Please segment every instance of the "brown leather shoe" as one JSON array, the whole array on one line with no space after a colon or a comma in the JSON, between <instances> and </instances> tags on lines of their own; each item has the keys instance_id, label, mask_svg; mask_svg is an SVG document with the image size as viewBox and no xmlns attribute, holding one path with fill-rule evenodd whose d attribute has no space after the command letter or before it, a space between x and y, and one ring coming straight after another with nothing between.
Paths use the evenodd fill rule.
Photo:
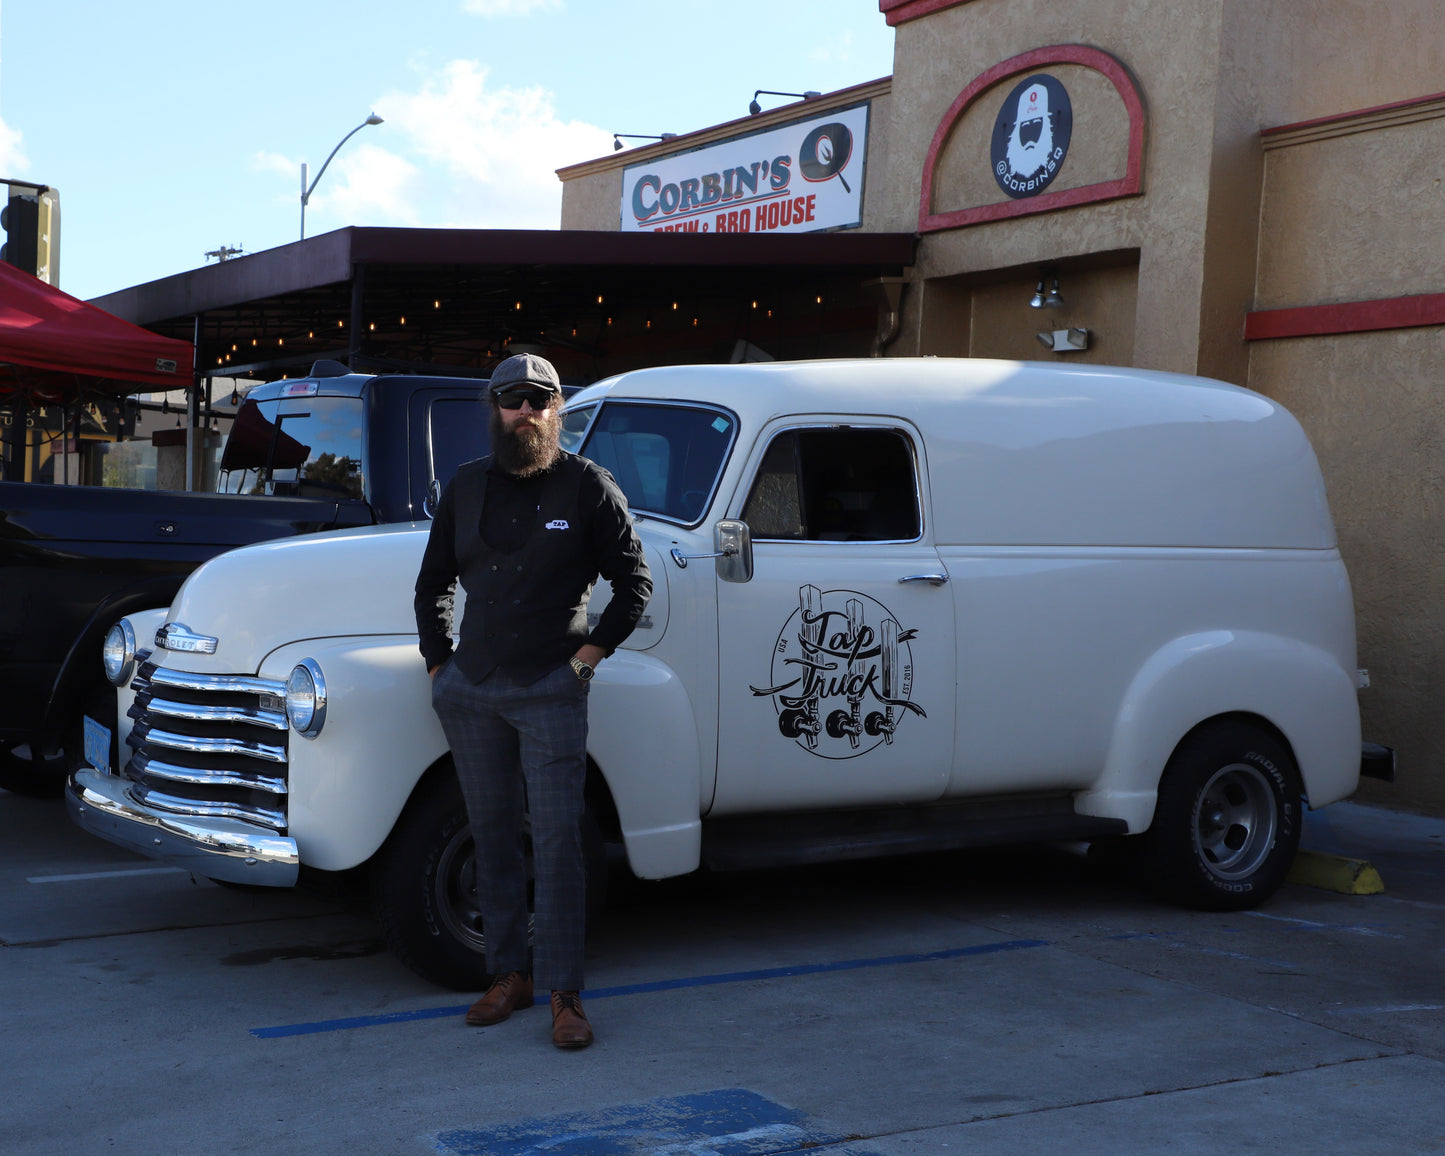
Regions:
<instances>
[{"instance_id":1,"label":"brown leather shoe","mask_svg":"<svg viewBox=\"0 0 1445 1156\"><path fill-rule=\"evenodd\" d=\"M552 1037L554 1045L560 1048L574 1049L585 1048L593 1042L594 1036L576 991L554 991L551 996L551 1004L553 1019L553 1030Z\"/></svg>"},{"instance_id":2,"label":"brown leather shoe","mask_svg":"<svg viewBox=\"0 0 1445 1156\"><path fill-rule=\"evenodd\" d=\"M533 1005L534 999L533 983L529 975L515 970L496 977L484 996L471 1006L466 1015L466 1024L473 1026L490 1026L501 1022L508 1018L512 1012L522 1010Z\"/></svg>"}]
</instances>

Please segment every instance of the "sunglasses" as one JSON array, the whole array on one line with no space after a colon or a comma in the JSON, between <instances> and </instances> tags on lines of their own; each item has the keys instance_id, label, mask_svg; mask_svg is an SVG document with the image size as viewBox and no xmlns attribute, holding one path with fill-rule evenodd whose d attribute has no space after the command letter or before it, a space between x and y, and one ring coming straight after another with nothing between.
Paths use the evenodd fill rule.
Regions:
<instances>
[{"instance_id":1,"label":"sunglasses","mask_svg":"<svg viewBox=\"0 0 1445 1156\"><path fill-rule=\"evenodd\" d=\"M500 409L511 411L520 409L524 401L530 404L533 410L544 410L555 404L556 394L548 390L536 389L515 389L495 396L495 402Z\"/></svg>"}]
</instances>

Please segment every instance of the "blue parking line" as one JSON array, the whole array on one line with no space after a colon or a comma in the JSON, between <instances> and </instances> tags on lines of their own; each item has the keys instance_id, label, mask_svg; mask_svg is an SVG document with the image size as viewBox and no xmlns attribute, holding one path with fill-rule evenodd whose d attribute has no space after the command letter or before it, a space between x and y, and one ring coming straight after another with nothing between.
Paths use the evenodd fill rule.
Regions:
<instances>
[{"instance_id":1,"label":"blue parking line","mask_svg":"<svg viewBox=\"0 0 1445 1156\"><path fill-rule=\"evenodd\" d=\"M589 1000L733 983L831 973L883 966L929 962L1047 946L1049 942L1041 940L1012 940L930 952L735 972L674 979L588 990L585 994ZM275 1039L464 1015L469 1005L460 1005L252 1029L249 1034L261 1039ZM537 1003L547 1002L539 997Z\"/></svg>"}]
</instances>

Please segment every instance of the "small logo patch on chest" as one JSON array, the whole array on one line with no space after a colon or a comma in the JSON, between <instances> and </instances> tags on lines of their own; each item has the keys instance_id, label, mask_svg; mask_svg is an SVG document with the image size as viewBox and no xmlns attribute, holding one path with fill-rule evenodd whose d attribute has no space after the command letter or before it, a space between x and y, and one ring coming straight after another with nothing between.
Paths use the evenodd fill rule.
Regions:
<instances>
[{"instance_id":1,"label":"small logo patch on chest","mask_svg":"<svg viewBox=\"0 0 1445 1156\"><path fill-rule=\"evenodd\" d=\"M544 528L548 530L566 530L570 528L566 519L556 519L547 523Z\"/></svg>"}]
</instances>

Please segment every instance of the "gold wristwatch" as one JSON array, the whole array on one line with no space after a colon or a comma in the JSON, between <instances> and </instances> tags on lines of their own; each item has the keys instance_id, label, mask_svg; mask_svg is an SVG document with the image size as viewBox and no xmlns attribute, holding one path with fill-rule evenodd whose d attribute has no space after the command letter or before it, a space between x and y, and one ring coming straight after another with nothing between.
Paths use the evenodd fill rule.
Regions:
<instances>
[{"instance_id":1,"label":"gold wristwatch","mask_svg":"<svg viewBox=\"0 0 1445 1156\"><path fill-rule=\"evenodd\" d=\"M571 667L574 671L578 679L584 682L591 680L594 677L595 669L577 657L573 656L569 661Z\"/></svg>"}]
</instances>

